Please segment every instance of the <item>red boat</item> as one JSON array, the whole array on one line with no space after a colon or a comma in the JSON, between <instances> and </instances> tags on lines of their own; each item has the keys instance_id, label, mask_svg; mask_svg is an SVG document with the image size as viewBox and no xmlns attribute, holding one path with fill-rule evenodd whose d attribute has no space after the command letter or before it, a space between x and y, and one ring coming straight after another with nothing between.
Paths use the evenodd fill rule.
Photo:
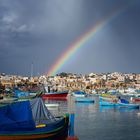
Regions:
<instances>
[{"instance_id":1,"label":"red boat","mask_svg":"<svg viewBox=\"0 0 140 140\"><path fill-rule=\"evenodd\" d=\"M66 100L67 98L67 97L69 91L67 90L65 91L51 92L43 94L42 93L42 97L44 100L49 99L63 100Z\"/></svg>"},{"instance_id":2,"label":"red boat","mask_svg":"<svg viewBox=\"0 0 140 140\"><path fill-rule=\"evenodd\" d=\"M131 101L136 102L140 102L140 98L135 98Z\"/></svg>"}]
</instances>

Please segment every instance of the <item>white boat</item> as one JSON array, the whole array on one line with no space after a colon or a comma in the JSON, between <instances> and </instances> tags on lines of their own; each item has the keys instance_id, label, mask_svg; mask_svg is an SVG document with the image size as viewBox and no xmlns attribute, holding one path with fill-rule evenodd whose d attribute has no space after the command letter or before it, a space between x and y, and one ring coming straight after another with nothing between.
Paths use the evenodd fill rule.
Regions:
<instances>
[{"instance_id":1,"label":"white boat","mask_svg":"<svg viewBox=\"0 0 140 140\"><path fill-rule=\"evenodd\" d=\"M45 106L50 110L58 110L59 108L59 104L55 104L45 103Z\"/></svg>"},{"instance_id":2,"label":"white boat","mask_svg":"<svg viewBox=\"0 0 140 140\"><path fill-rule=\"evenodd\" d=\"M76 91L71 94L75 97L86 97L88 95L84 92L80 91Z\"/></svg>"}]
</instances>

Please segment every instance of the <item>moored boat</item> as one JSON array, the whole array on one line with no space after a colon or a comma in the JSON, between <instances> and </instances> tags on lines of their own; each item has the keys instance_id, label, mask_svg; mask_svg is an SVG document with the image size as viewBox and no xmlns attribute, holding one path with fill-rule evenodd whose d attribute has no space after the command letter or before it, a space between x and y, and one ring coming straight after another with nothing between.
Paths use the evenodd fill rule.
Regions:
<instances>
[{"instance_id":1,"label":"moored boat","mask_svg":"<svg viewBox=\"0 0 140 140\"><path fill-rule=\"evenodd\" d=\"M114 97L110 96L106 96L108 97L104 96L106 97L99 96L99 104L103 106L117 106L118 98L117 100L116 96L112 96Z\"/></svg>"},{"instance_id":2,"label":"moored boat","mask_svg":"<svg viewBox=\"0 0 140 140\"><path fill-rule=\"evenodd\" d=\"M59 108L59 104L55 104L45 103L45 106L50 110L58 110Z\"/></svg>"},{"instance_id":3,"label":"moored boat","mask_svg":"<svg viewBox=\"0 0 140 140\"><path fill-rule=\"evenodd\" d=\"M118 105L117 103L113 102L103 101L99 101L99 105L104 106L114 106L114 107Z\"/></svg>"},{"instance_id":4,"label":"moored boat","mask_svg":"<svg viewBox=\"0 0 140 140\"><path fill-rule=\"evenodd\" d=\"M69 92L69 90L59 90L55 88L52 86L45 86L44 84L44 91L42 95L42 98L45 100L49 99L54 100L52 99L57 100L66 100L67 98L67 96Z\"/></svg>"},{"instance_id":5,"label":"moored boat","mask_svg":"<svg viewBox=\"0 0 140 140\"><path fill-rule=\"evenodd\" d=\"M132 97L132 102L136 103L140 103L140 97L134 97L133 99Z\"/></svg>"},{"instance_id":6,"label":"moored boat","mask_svg":"<svg viewBox=\"0 0 140 140\"><path fill-rule=\"evenodd\" d=\"M72 95L75 97L86 97L87 95L85 92L81 91L76 91L72 92Z\"/></svg>"},{"instance_id":7,"label":"moored boat","mask_svg":"<svg viewBox=\"0 0 140 140\"><path fill-rule=\"evenodd\" d=\"M58 100L56 99L62 100L66 100L67 98L67 96L69 92L67 89L66 91L62 91L52 92L42 94L42 97L44 100L49 99L55 99Z\"/></svg>"},{"instance_id":8,"label":"moored boat","mask_svg":"<svg viewBox=\"0 0 140 140\"><path fill-rule=\"evenodd\" d=\"M99 99L105 101L117 102L118 100L119 99L115 97L111 98L113 97L105 97L99 96Z\"/></svg>"},{"instance_id":9,"label":"moored boat","mask_svg":"<svg viewBox=\"0 0 140 140\"><path fill-rule=\"evenodd\" d=\"M13 97L15 97L19 100L21 101L25 100L29 100L34 98L40 95L42 93L36 93L32 94L32 93L26 91L22 91L18 89L14 90L14 92L15 96Z\"/></svg>"},{"instance_id":10,"label":"moored boat","mask_svg":"<svg viewBox=\"0 0 140 140\"><path fill-rule=\"evenodd\" d=\"M88 103L94 103L94 100L93 99L84 97L85 98L81 97L83 98L80 97L76 97L78 98L75 98L75 102Z\"/></svg>"},{"instance_id":11,"label":"moored boat","mask_svg":"<svg viewBox=\"0 0 140 140\"><path fill-rule=\"evenodd\" d=\"M30 101L29 100L27 101L17 102L0 107L0 139L5 140L18 140L41 139L50 140L65 139L68 135L68 130L69 116L67 115L59 117L54 117L45 106L41 98L37 98Z\"/></svg>"},{"instance_id":12,"label":"moored boat","mask_svg":"<svg viewBox=\"0 0 140 140\"><path fill-rule=\"evenodd\" d=\"M99 104L102 106L107 106L120 107L133 108L138 109L139 107L139 105L137 104L125 103L117 102L119 103L114 102L102 101L100 99Z\"/></svg>"},{"instance_id":13,"label":"moored boat","mask_svg":"<svg viewBox=\"0 0 140 140\"><path fill-rule=\"evenodd\" d=\"M104 93L105 94L100 94L100 97L104 97L111 98L116 98L116 95L115 95Z\"/></svg>"},{"instance_id":14,"label":"moored boat","mask_svg":"<svg viewBox=\"0 0 140 140\"><path fill-rule=\"evenodd\" d=\"M132 108L139 109L139 105L137 104L132 104L128 103L130 104L122 103L118 103L118 106L121 107Z\"/></svg>"}]
</instances>

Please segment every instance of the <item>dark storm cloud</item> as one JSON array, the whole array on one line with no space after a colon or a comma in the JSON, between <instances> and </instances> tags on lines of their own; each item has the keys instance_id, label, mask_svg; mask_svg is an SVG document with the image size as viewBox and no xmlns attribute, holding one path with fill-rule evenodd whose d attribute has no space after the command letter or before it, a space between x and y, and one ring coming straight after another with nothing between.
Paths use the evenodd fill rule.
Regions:
<instances>
[{"instance_id":1,"label":"dark storm cloud","mask_svg":"<svg viewBox=\"0 0 140 140\"><path fill-rule=\"evenodd\" d=\"M72 59L65 64L60 71L68 71L78 73L86 73L94 71L100 72L109 71L130 71L139 72L139 67L137 64L137 60L140 58L138 53L140 50L139 46L140 42L139 40L140 30L139 32L140 19L139 15L140 11L140 2L137 0L135 1L121 0L50 0L2 0L0 2L0 71L2 72L23 74L30 75L30 66L33 61L34 63L34 74L42 73L48 70L51 65L56 61L61 53L73 42L82 34L105 17L108 15L118 7L128 7L121 15L117 17L110 23L106 26L89 42L89 46L79 50L76 55L72 56ZM80 67L83 71L78 71ZM87 61L91 64L86 63ZM133 56L132 58L131 53Z\"/></svg>"}]
</instances>

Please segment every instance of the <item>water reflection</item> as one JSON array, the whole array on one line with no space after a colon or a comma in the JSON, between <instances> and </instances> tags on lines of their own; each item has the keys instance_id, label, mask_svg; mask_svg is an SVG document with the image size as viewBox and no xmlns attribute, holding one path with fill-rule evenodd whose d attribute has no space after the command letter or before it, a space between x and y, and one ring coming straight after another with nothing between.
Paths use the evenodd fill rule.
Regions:
<instances>
[{"instance_id":1,"label":"water reflection","mask_svg":"<svg viewBox=\"0 0 140 140\"><path fill-rule=\"evenodd\" d=\"M115 111L124 112L137 111L140 109L136 108L132 108L124 107L120 107L106 106L99 106L99 108L100 112L104 112L107 111L105 112L110 111L114 111L117 112Z\"/></svg>"},{"instance_id":2,"label":"water reflection","mask_svg":"<svg viewBox=\"0 0 140 140\"><path fill-rule=\"evenodd\" d=\"M75 114L75 135L78 136L79 140L127 140L140 140L140 132L139 134L140 126L140 118L138 112L140 112L139 109L134 109L123 107L118 108L107 106L100 106L98 97L94 97L95 103L75 103L73 98L67 101L50 101L48 102L55 103L59 103L60 109L63 112L72 112L72 110Z\"/></svg>"}]
</instances>

